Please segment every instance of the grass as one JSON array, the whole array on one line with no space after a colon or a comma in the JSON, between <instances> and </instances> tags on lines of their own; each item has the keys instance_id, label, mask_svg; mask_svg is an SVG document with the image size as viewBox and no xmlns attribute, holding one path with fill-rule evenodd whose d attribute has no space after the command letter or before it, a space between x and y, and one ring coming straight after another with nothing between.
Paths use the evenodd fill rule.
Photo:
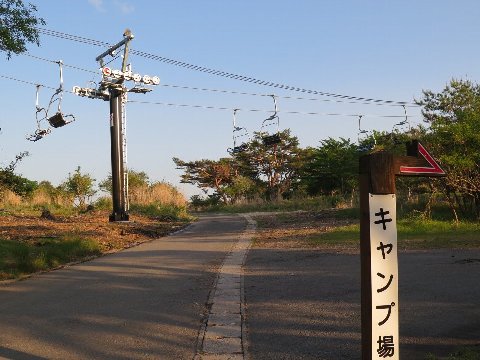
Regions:
<instances>
[{"instance_id":1,"label":"grass","mask_svg":"<svg viewBox=\"0 0 480 360\"><path fill-rule=\"evenodd\" d=\"M91 256L95 256L101 253L100 247L98 243L92 240L73 237L51 238L47 237L33 243L22 242L0 239L0 280L15 278L27 274L50 269L66 263L82 259Z\"/></svg>"},{"instance_id":2,"label":"grass","mask_svg":"<svg viewBox=\"0 0 480 360\"><path fill-rule=\"evenodd\" d=\"M462 348L455 352L451 354L446 358L439 358L434 355L430 353L425 357L425 360L480 360L480 348L478 347L464 347L466 348Z\"/></svg>"},{"instance_id":3,"label":"grass","mask_svg":"<svg viewBox=\"0 0 480 360\"><path fill-rule=\"evenodd\" d=\"M158 204L138 205L131 205L131 213L138 214L154 218L160 221L192 221L193 217L189 215L185 206L180 206L164 204Z\"/></svg>"},{"instance_id":4,"label":"grass","mask_svg":"<svg viewBox=\"0 0 480 360\"><path fill-rule=\"evenodd\" d=\"M400 219L397 223L399 247L403 249L420 249L443 248L459 248L480 247L480 224L472 222L460 222L457 224L449 221ZM314 239L309 240L319 244L326 244L341 243L349 245L357 243L358 245L360 234L360 227L358 223L334 228Z\"/></svg>"},{"instance_id":5,"label":"grass","mask_svg":"<svg viewBox=\"0 0 480 360\"><path fill-rule=\"evenodd\" d=\"M203 211L213 212L236 213L259 212L277 212L282 211L286 212L291 211L317 211L330 208L341 208L346 207L346 204L336 198L328 196L319 196L314 198L308 198L285 200L281 200L272 202L268 202L261 200L243 204L227 205L223 204L212 206L202 210Z\"/></svg>"},{"instance_id":6,"label":"grass","mask_svg":"<svg viewBox=\"0 0 480 360\"><path fill-rule=\"evenodd\" d=\"M101 205L90 211L81 211L72 207L64 207L51 205L47 207L34 205L23 204L0 208L0 281L22 277L28 274L52 269L67 263L85 259L105 253L118 251L154 239L164 236L183 227L194 219L186 212L186 206L180 206L168 204L151 203L147 205L133 205L130 212L132 221L128 223L111 223L107 220L112 208L102 209ZM40 216L45 208L51 212L47 216Z\"/></svg>"}]
</instances>

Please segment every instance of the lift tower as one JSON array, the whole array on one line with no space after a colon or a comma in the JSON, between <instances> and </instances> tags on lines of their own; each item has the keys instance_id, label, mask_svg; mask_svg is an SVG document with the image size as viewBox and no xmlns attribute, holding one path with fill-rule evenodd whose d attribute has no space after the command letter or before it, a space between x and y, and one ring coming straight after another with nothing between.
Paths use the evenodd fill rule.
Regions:
<instances>
[{"instance_id":1,"label":"lift tower","mask_svg":"<svg viewBox=\"0 0 480 360\"><path fill-rule=\"evenodd\" d=\"M111 148L112 190L113 211L109 218L110 222L129 221L128 206L128 173L126 161L126 142L124 105L126 102L126 96L128 92L140 93L146 93L152 90L142 85L157 85L161 82L157 76L151 77L147 75L133 74L131 70L131 66L127 64L128 60L129 43L134 37L128 28L123 35L123 39L95 58L99 62L102 73L102 80L99 85L98 89L84 88L76 86L72 89L74 93L81 96L109 101L110 106L109 119L110 126ZM105 56L114 56L117 50L124 46L121 70L113 70L105 65L104 60ZM130 81L134 81L135 85L131 89L127 89L124 84L125 80Z\"/></svg>"},{"instance_id":2,"label":"lift tower","mask_svg":"<svg viewBox=\"0 0 480 360\"><path fill-rule=\"evenodd\" d=\"M126 183L124 153L124 130L122 122L122 112L123 110L122 101L127 89L123 86L124 78L120 77L112 82L102 82L107 89L109 94L110 110L110 126L111 148L112 187L113 211L109 218L110 222L119 221L128 221L129 217L127 205L127 196L128 198ZM123 58L121 72L125 73L128 59L128 48L129 42L135 37L128 30L124 35L125 38L97 57L96 61L100 62L101 67L103 68L103 60L105 56L113 54L119 47L124 46Z\"/></svg>"}]
</instances>

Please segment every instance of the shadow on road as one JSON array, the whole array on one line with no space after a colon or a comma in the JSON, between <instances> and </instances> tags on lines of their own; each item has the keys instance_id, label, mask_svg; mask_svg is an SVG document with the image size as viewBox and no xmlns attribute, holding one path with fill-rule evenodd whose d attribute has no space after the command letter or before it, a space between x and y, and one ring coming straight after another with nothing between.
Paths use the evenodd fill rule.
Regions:
<instances>
[{"instance_id":1,"label":"shadow on road","mask_svg":"<svg viewBox=\"0 0 480 360\"><path fill-rule=\"evenodd\" d=\"M251 250L247 259L245 285L249 350L252 359L317 359L359 359L361 351L360 286L360 256L309 249L305 250L256 248ZM400 356L404 359L424 359L428 352L445 357L459 346L480 344L480 289L478 282L480 267L478 263L457 261L466 258L480 258L480 251L438 250L426 252L399 253L400 332Z\"/></svg>"}]
</instances>

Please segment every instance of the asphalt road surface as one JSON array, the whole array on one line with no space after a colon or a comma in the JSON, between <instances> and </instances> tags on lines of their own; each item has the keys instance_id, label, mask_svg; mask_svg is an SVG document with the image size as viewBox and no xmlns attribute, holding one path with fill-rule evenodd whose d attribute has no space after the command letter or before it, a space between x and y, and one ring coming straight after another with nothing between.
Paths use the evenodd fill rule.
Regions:
<instances>
[{"instance_id":1,"label":"asphalt road surface","mask_svg":"<svg viewBox=\"0 0 480 360\"><path fill-rule=\"evenodd\" d=\"M181 233L153 241L125 251L0 287L0 359L32 360L47 359L148 359L182 360L192 359L198 349L197 339L205 320L206 302L210 295L219 269L246 226L245 220L240 216L213 215L204 217ZM244 278L246 321L242 329L246 358L251 360L314 359L319 360L360 359L360 258L358 254L331 253L312 249L289 249L252 248L247 255ZM423 359L430 352L442 357L462 345L480 346L480 250L436 250L420 252L400 252L399 260L400 357L405 360ZM225 360L229 357L210 357L214 359Z\"/></svg>"},{"instance_id":2,"label":"asphalt road surface","mask_svg":"<svg viewBox=\"0 0 480 360\"><path fill-rule=\"evenodd\" d=\"M0 287L0 358L23 360L52 359L191 359L195 356L197 338L207 300L219 266L245 227L244 218L234 216L209 216L202 218L183 232L85 263L33 277L27 280Z\"/></svg>"},{"instance_id":3,"label":"asphalt road surface","mask_svg":"<svg viewBox=\"0 0 480 360\"><path fill-rule=\"evenodd\" d=\"M252 360L321 359L329 360L344 359L361 359L360 280L360 256L356 254L341 254L309 249L287 250L264 248L252 248L249 253L246 264L245 287L248 339L248 352ZM418 252L399 252L399 284L400 358L407 360L423 360L428 353L445 356L463 346L480 346L480 250L434 250Z\"/></svg>"}]
</instances>

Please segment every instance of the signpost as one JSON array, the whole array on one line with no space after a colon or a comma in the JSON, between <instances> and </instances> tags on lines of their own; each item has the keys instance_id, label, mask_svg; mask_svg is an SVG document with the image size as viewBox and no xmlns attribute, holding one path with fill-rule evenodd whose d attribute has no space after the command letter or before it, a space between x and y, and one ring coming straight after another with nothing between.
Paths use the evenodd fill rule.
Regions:
<instances>
[{"instance_id":1,"label":"signpost","mask_svg":"<svg viewBox=\"0 0 480 360\"><path fill-rule=\"evenodd\" d=\"M395 156L391 153L379 152L363 156L360 160L360 199L361 221L360 225L361 275L361 295L362 303L361 307L362 325L362 360L386 359L399 360L399 330L398 311L399 307L398 294L398 255L396 217L396 199L395 176L445 176L445 173L434 159L418 141L413 141L407 144L407 156Z\"/></svg>"}]
</instances>

